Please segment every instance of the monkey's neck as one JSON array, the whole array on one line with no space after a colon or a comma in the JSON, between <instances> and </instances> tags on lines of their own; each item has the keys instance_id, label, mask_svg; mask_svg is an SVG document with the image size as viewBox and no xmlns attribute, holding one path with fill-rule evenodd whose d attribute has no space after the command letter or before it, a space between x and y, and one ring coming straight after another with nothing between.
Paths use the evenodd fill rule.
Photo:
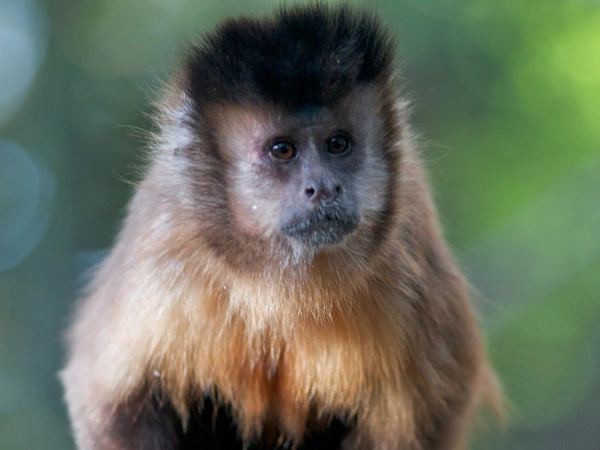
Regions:
<instances>
[{"instance_id":1,"label":"monkey's neck","mask_svg":"<svg viewBox=\"0 0 600 450\"><path fill-rule=\"evenodd\" d=\"M279 329L290 330L297 326L328 326L339 318L357 314L371 284L365 276L351 276L348 270L333 270L330 263L316 258L312 266L292 267L282 271L259 271L251 273L229 273L222 281L222 297L216 301L223 301L227 306L227 317L238 316L246 322L249 329L261 332L266 329Z\"/></svg>"}]
</instances>

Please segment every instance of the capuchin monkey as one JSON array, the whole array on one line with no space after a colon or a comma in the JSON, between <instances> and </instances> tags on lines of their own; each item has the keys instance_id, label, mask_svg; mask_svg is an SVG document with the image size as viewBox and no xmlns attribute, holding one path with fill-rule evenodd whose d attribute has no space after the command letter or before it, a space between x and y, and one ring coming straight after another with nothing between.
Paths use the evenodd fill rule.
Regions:
<instances>
[{"instance_id":1,"label":"capuchin monkey","mask_svg":"<svg viewBox=\"0 0 600 450\"><path fill-rule=\"evenodd\" d=\"M446 247L411 131L406 123L408 109L398 93L394 39L371 12L346 5L313 4L283 8L269 18L227 20L193 46L158 103L157 130L145 175L137 189L114 248L98 268L68 332L68 360L61 376L78 449L259 449L464 450L468 429L479 404L499 402L495 379L488 364L466 284Z\"/></svg>"}]
</instances>

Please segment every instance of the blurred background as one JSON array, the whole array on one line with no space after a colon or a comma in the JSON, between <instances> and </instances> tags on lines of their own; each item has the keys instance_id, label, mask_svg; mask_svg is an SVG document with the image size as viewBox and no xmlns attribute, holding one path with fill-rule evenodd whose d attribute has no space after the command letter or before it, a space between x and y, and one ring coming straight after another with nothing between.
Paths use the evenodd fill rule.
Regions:
<instances>
[{"instance_id":1,"label":"blurred background","mask_svg":"<svg viewBox=\"0 0 600 450\"><path fill-rule=\"evenodd\" d=\"M600 0L370 0L399 34L404 91L413 101L413 122L420 135L449 241L478 293L477 300L493 360L512 405L509 426L504 434L494 433L476 444L477 449L597 450L600 440ZM280 1L269 0L0 0L0 450L73 449L57 373L63 360L62 333L81 284L81 272L100 251L110 246L132 188L126 181L133 178L145 146L143 130L150 128L150 93L170 73L185 43L226 15L267 13Z\"/></svg>"}]
</instances>

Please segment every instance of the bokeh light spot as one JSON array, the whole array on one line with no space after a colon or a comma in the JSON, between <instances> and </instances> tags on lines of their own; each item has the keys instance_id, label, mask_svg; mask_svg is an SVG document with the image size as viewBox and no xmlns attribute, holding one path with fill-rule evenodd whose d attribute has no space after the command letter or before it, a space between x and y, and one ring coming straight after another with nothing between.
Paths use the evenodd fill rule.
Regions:
<instances>
[{"instance_id":1,"label":"bokeh light spot","mask_svg":"<svg viewBox=\"0 0 600 450\"><path fill-rule=\"evenodd\" d=\"M49 28L47 19L43 11L34 3L30 1L9 1L0 2L0 127L19 109L29 90L46 52Z\"/></svg>"},{"instance_id":2,"label":"bokeh light spot","mask_svg":"<svg viewBox=\"0 0 600 450\"><path fill-rule=\"evenodd\" d=\"M0 271L7 270L15 266L25 258L37 245L46 232L54 194L54 179L48 170L32 159L30 155L13 142L0 140L0 212Z\"/></svg>"}]
</instances>

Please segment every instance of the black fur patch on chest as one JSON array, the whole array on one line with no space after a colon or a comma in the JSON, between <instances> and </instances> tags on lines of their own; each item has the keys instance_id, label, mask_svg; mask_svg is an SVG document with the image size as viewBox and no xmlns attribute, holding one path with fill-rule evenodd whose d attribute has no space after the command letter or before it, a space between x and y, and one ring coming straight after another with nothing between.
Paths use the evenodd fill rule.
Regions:
<instances>
[{"instance_id":1,"label":"black fur patch on chest","mask_svg":"<svg viewBox=\"0 0 600 450\"><path fill-rule=\"evenodd\" d=\"M229 407L216 405L209 397L205 397L190 413L188 425L185 430L177 413L171 403L160 400L160 395L146 395L119 407L117 417L110 431L112 441L117 442L120 447L128 449L161 450L283 450L293 448L290 443L273 443L273 439L263 438L254 442L245 443L238 437L238 430ZM351 425L335 418L327 423L316 423L308 426L302 444L295 450L340 450L342 441L351 430Z\"/></svg>"},{"instance_id":2,"label":"black fur patch on chest","mask_svg":"<svg viewBox=\"0 0 600 450\"><path fill-rule=\"evenodd\" d=\"M179 449L185 450L200 449L240 450L244 449L242 441L238 438L236 425L228 408L216 407L209 398L205 398L202 410L193 414L187 432L182 435ZM341 442L351 429L339 419L334 419L326 426L321 427L317 430L308 429L303 441L297 450L333 450L341 448ZM249 450L270 450L291 448L291 444L270 445L265 442L255 442L246 447Z\"/></svg>"}]
</instances>

